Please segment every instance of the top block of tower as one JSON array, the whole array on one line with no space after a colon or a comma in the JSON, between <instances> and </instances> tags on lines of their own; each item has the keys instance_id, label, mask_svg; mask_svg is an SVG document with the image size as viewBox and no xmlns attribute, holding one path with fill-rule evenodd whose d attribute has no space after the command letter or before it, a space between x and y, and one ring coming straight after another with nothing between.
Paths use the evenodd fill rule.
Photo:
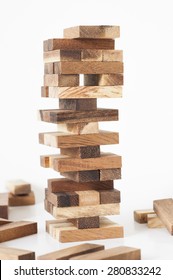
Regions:
<instances>
[{"instance_id":1,"label":"top block of tower","mask_svg":"<svg viewBox=\"0 0 173 280\"><path fill-rule=\"evenodd\" d=\"M94 39L92 38L98 39L102 38L103 39L111 39L120 37L120 27L118 26L100 25L102 26L77 26L69 28L64 29L64 38L85 38Z\"/></svg>"}]
</instances>

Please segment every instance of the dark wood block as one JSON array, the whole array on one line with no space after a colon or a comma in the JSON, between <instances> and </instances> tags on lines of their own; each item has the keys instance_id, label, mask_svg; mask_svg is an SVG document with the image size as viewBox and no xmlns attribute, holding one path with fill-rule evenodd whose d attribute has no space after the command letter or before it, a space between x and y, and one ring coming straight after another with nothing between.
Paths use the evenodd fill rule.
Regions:
<instances>
[{"instance_id":1,"label":"dark wood block","mask_svg":"<svg viewBox=\"0 0 173 280\"><path fill-rule=\"evenodd\" d=\"M59 173L66 178L76 182L95 182L100 180L100 177L99 170L91 170L87 171L83 171L69 172L65 172Z\"/></svg>"},{"instance_id":2,"label":"dark wood block","mask_svg":"<svg viewBox=\"0 0 173 280\"><path fill-rule=\"evenodd\" d=\"M100 202L101 204L105 204L120 203L120 191L115 189L111 190L103 190L99 191L100 195Z\"/></svg>"},{"instance_id":3,"label":"dark wood block","mask_svg":"<svg viewBox=\"0 0 173 280\"><path fill-rule=\"evenodd\" d=\"M85 99L59 99L59 108L64 110L68 110L85 111L97 109L97 98L87 99L83 98Z\"/></svg>"},{"instance_id":4,"label":"dark wood block","mask_svg":"<svg viewBox=\"0 0 173 280\"><path fill-rule=\"evenodd\" d=\"M123 74L85 74L84 77L84 86L114 86L123 85Z\"/></svg>"},{"instance_id":5,"label":"dark wood block","mask_svg":"<svg viewBox=\"0 0 173 280\"><path fill-rule=\"evenodd\" d=\"M75 219L70 219L69 221L75 225L73 226L75 226L79 229L95 228L99 228L100 224L99 220L99 216L95 216L97 217L86 217Z\"/></svg>"},{"instance_id":6,"label":"dark wood block","mask_svg":"<svg viewBox=\"0 0 173 280\"><path fill-rule=\"evenodd\" d=\"M100 146L85 146L87 147L70 148L63 148L60 150L62 155L67 155L71 157L80 158L92 158L99 157L100 155Z\"/></svg>"}]
</instances>

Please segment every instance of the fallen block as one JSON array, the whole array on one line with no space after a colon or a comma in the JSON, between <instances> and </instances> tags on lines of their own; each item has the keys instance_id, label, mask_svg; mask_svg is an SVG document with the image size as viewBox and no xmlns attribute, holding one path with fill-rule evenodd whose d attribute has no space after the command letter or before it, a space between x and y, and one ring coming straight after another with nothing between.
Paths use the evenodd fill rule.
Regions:
<instances>
[{"instance_id":1,"label":"fallen block","mask_svg":"<svg viewBox=\"0 0 173 280\"><path fill-rule=\"evenodd\" d=\"M147 217L147 226L150 228L165 228L165 226L160 219L156 214L148 214Z\"/></svg>"},{"instance_id":2,"label":"fallen block","mask_svg":"<svg viewBox=\"0 0 173 280\"><path fill-rule=\"evenodd\" d=\"M153 203L153 206L156 213L162 222L166 227L172 236L173 234L173 200L172 198L168 198L168 199L155 200Z\"/></svg>"},{"instance_id":3,"label":"fallen block","mask_svg":"<svg viewBox=\"0 0 173 280\"><path fill-rule=\"evenodd\" d=\"M8 219L8 193L0 193L0 218L7 219Z\"/></svg>"},{"instance_id":4,"label":"fallen block","mask_svg":"<svg viewBox=\"0 0 173 280\"><path fill-rule=\"evenodd\" d=\"M18 249L9 247L0 247L0 259L3 260L35 260L35 252L27 250Z\"/></svg>"},{"instance_id":5,"label":"fallen block","mask_svg":"<svg viewBox=\"0 0 173 280\"><path fill-rule=\"evenodd\" d=\"M29 194L23 195L14 195L11 193L10 192L8 196L9 202L9 206L22 206L31 205L35 204L35 196L33 191L32 190Z\"/></svg>"},{"instance_id":6,"label":"fallen block","mask_svg":"<svg viewBox=\"0 0 173 280\"><path fill-rule=\"evenodd\" d=\"M31 187L30 183L28 183L22 180L14 180L6 182L6 186L10 192L11 193L15 195L27 194L31 192Z\"/></svg>"},{"instance_id":7,"label":"fallen block","mask_svg":"<svg viewBox=\"0 0 173 280\"><path fill-rule=\"evenodd\" d=\"M146 223L147 223L147 215L150 214L154 214L154 210L150 209L146 209L148 210L135 210L134 213L134 220L139 223L141 224Z\"/></svg>"}]
</instances>

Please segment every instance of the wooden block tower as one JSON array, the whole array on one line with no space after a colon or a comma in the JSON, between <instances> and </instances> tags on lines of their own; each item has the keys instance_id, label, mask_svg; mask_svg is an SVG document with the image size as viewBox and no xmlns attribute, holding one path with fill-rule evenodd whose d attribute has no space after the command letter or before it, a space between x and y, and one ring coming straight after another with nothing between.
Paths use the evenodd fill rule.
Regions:
<instances>
[{"instance_id":1,"label":"wooden block tower","mask_svg":"<svg viewBox=\"0 0 173 280\"><path fill-rule=\"evenodd\" d=\"M122 50L114 50L114 39L120 37L120 28L117 26L78 26L64 29L64 39L51 39L44 41L44 85L42 88L42 97L59 99L59 109L48 109L39 111L40 120L46 122L58 124L58 131L39 134L39 143L61 149L59 154L41 156L41 166L47 168L52 168L66 178L48 179L48 186L45 191L45 208L56 220L46 222L46 230L55 238L61 242L72 242L97 239L118 238L123 237L123 227L111 221L104 216L120 214L120 192L114 188L113 180L121 179L121 156L110 153L103 153L99 150L101 145L119 144L119 133L99 130L98 122L111 121L118 121L118 109L111 109L97 108L97 98L118 98L122 96L123 74ZM81 84L81 78L83 78L83 84Z\"/></svg>"}]
</instances>

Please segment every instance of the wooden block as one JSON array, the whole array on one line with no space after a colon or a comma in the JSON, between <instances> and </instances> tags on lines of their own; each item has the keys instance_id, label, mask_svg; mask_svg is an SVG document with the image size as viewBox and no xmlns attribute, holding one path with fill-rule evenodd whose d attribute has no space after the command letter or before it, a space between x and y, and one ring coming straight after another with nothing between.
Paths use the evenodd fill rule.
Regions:
<instances>
[{"instance_id":1,"label":"wooden block","mask_svg":"<svg viewBox=\"0 0 173 280\"><path fill-rule=\"evenodd\" d=\"M35 252L27 250L20 249L8 247L0 247L0 259L3 260L35 260Z\"/></svg>"},{"instance_id":2,"label":"wooden block","mask_svg":"<svg viewBox=\"0 0 173 280\"><path fill-rule=\"evenodd\" d=\"M68 133L58 132L54 132L40 133L39 136L39 143L42 144L54 147L61 148L69 148L89 146L104 145L118 144L119 142L119 134L115 132L101 131L98 132L100 133L89 134L85 134L75 135Z\"/></svg>"},{"instance_id":3,"label":"wooden block","mask_svg":"<svg viewBox=\"0 0 173 280\"><path fill-rule=\"evenodd\" d=\"M62 159L62 157L65 158L63 157L68 157L66 156L61 155L63 156L59 155L60 154L49 154L51 155L46 155L40 156L40 165L45 168L53 168L54 164L53 162L56 157L56 159L58 158Z\"/></svg>"},{"instance_id":4,"label":"wooden block","mask_svg":"<svg viewBox=\"0 0 173 280\"><path fill-rule=\"evenodd\" d=\"M111 190L101 190L99 191L100 195L100 204L105 204L120 203L120 191L115 189Z\"/></svg>"},{"instance_id":5,"label":"wooden block","mask_svg":"<svg viewBox=\"0 0 173 280\"><path fill-rule=\"evenodd\" d=\"M81 191L88 190L109 190L113 189L113 181L94 182L90 182L80 183L76 184L76 182L63 178L58 178L54 179L48 179L48 191L51 192L61 192L76 191L83 190Z\"/></svg>"},{"instance_id":6,"label":"wooden block","mask_svg":"<svg viewBox=\"0 0 173 280\"><path fill-rule=\"evenodd\" d=\"M100 223L99 216L95 216L97 217L86 217L75 219L71 219L69 220L73 225L79 229L95 228L99 228L100 227Z\"/></svg>"},{"instance_id":7,"label":"wooden block","mask_svg":"<svg viewBox=\"0 0 173 280\"><path fill-rule=\"evenodd\" d=\"M0 218L7 219L8 219L8 193L0 193Z\"/></svg>"},{"instance_id":8,"label":"wooden block","mask_svg":"<svg viewBox=\"0 0 173 280\"><path fill-rule=\"evenodd\" d=\"M96 99L92 98L94 99L59 99L59 108L63 110L72 110L81 111L96 110L97 108L97 99Z\"/></svg>"},{"instance_id":9,"label":"wooden block","mask_svg":"<svg viewBox=\"0 0 173 280\"><path fill-rule=\"evenodd\" d=\"M56 86L61 87L74 87L79 86L79 75L67 75L47 74L48 75L44 75L44 86L48 86L52 87Z\"/></svg>"},{"instance_id":10,"label":"wooden block","mask_svg":"<svg viewBox=\"0 0 173 280\"><path fill-rule=\"evenodd\" d=\"M67 260L72 257L98 251L103 250L104 250L104 246L103 245L93 244L85 243L87 244L82 244L75 246L63 249L46 254L38 257L37 259L40 260Z\"/></svg>"},{"instance_id":11,"label":"wooden block","mask_svg":"<svg viewBox=\"0 0 173 280\"><path fill-rule=\"evenodd\" d=\"M153 206L156 213L162 222L166 227L171 235L173 235L173 199L171 198L167 198L169 199L164 199L156 200L153 202Z\"/></svg>"},{"instance_id":12,"label":"wooden block","mask_svg":"<svg viewBox=\"0 0 173 280\"><path fill-rule=\"evenodd\" d=\"M100 203L100 196L98 191L93 190L90 190L86 191L76 191L77 196L78 194L79 200L79 206L86 206L99 205Z\"/></svg>"},{"instance_id":13,"label":"wooden block","mask_svg":"<svg viewBox=\"0 0 173 280\"><path fill-rule=\"evenodd\" d=\"M147 226L150 228L165 228L165 226L160 219L156 214L148 214L147 217Z\"/></svg>"},{"instance_id":14,"label":"wooden block","mask_svg":"<svg viewBox=\"0 0 173 280\"><path fill-rule=\"evenodd\" d=\"M3 242L19 238L26 236L28 236L37 233L37 223L35 222L21 221L17 221L19 222L14 222L4 225L3 224L0 228L0 242Z\"/></svg>"},{"instance_id":15,"label":"wooden block","mask_svg":"<svg viewBox=\"0 0 173 280\"><path fill-rule=\"evenodd\" d=\"M116 247L100 251L100 252L91 253L80 256L69 258L72 260L140 260L141 258L141 253L140 249L129 247L123 246L119 246L121 247Z\"/></svg>"},{"instance_id":16,"label":"wooden block","mask_svg":"<svg viewBox=\"0 0 173 280\"><path fill-rule=\"evenodd\" d=\"M150 214L154 214L154 211L152 209L148 209L146 210L135 210L134 213L134 220L139 223L141 224L146 223L147 223L147 215Z\"/></svg>"},{"instance_id":17,"label":"wooden block","mask_svg":"<svg viewBox=\"0 0 173 280\"><path fill-rule=\"evenodd\" d=\"M89 98L89 99L94 98L121 98L122 96L122 87L120 86L81 86L77 87L42 87L41 90L41 95L42 97L51 98L70 99L76 99L76 98L80 99L84 99Z\"/></svg>"},{"instance_id":18,"label":"wooden block","mask_svg":"<svg viewBox=\"0 0 173 280\"><path fill-rule=\"evenodd\" d=\"M6 224L13 222L7 219L0 218L0 226Z\"/></svg>"},{"instance_id":19,"label":"wooden block","mask_svg":"<svg viewBox=\"0 0 173 280\"><path fill-rule=\"evenodd\" d=\"M100 177L99 170L91 170L87 171L83 171L69 172L61 172L60 174L66 178L67 178L73 181L78 182L92 182L99 181L100 179Z\"/></svg>"},{"instance_id":20,"label":"wooden block","mask_svg":"<svg viewBox=\"0 0 173 280\"><path fill-rule=\"evenodd\" d=\"M73 62L64 61L60 62L57 62L45 64L46 66L45 70L45 74L112 74L123 73L123 62L117 61L89 61Z\"/></svg>"},{"instance_id":21,"label":"wooden block","mask_svg":"<svg viewBox=\"0 0 173 280\"><path fill-rule=\"evenodd\" d=\"M71 39L61 39L55 38L53 39L48 39L46 43L46 41L43 42L44 51L49 51L61 49L66 50L70 50L93 49L114 49L115 45L114 44L114 40L110 39L92 39L94 40L86 39L77 39L79 40Z\"/></svg>"},{"instance_id":22,"label":"wooden block","mask_svg":"<svg viewBox=\"0 0 173 280\"><path fill-rule=\"evenodd\" d=\"M74 218L89 217L98 216L115 215L119 215L120 211L120 204L118 203L114 204L104 204L88 206L72 207L61 207L63 208L53 206L53 217L57 219L58 218L67 218L69 219Z\"/></svg>"},{"instance_id":23,"label":"wooden block","mask_svg":"<svg viewBox=\"0 0 173 280\"><path fill-rule=\"evenodd\" d=\"M33 191L32 190L29 194L23 195L14 195L11 193L10 192L8 198L9 200L9 206L22 206L31 205L35 204L35 196Z\"/></svg>"},{"instance_id":24,"label":"wooden block","mask_svg":"<svg viewBox=\"0 0 173 280\"><path fill-rule=\"evenodd\" d=\"M100 181L110 180L114 180L121 179L121 168L117 168L113 169L104 169L100 170Z\"/></svg>"},{"instance_id":25,"label":"wooden block","mask_svg":"<svg viewBox=\"0 0 173 280\"><path fill-rule=\"evenodd\" d=\"M53 213L53 204L46 199L44 201L44 209L49 213L52 215Z\"/></svg>"},{"instance_id":26,"label":"wooden block","mask_svg":"<svg viewBox=\"0 0 173 280\"><path fill-rule=\"evenodd\" d=\"M80 61L81 59L81 50L64 50L60 49L62 50L57 50L44 52L43 57L44 63L54 62L59 61Z\"/></svg>"},{"instance_id":27,"label":"wooden block","mask_svg":"<svg viewBox=\"0 0 173 280\"><path fill-rule=\"evenodd\" d=\"M6 182L6 186L11 193L15 195L27 194L31 192L31 184L27 182L26 182L23 180L14 180Z\"/></svg>"},{"instance_id":28,"label":"wooden block","mask_svg":"<svg viewBox=\"0 0 173 280\"><path fill-rule=\"evenodd\" d=\"M48 193L47 200L55 206L58 207L66 207L75 206L79 206L79 195L75 192L64 192L59 193Z\"/></svg>"},{"instance_id":29,"label":"wooden block","mask_svg":"<svg viewBox=\"0 0 173 280\"><path fill-rule=\"evenodd\" d=\"M98 122L92 122L88 123L75 123L59 124L58 127L58 131L65 132L65 133L78 134L78 135L83 134L88 134L99 133L99 129Z\"/></svg>"},{"instance_id":30,"label":"wooden block","mask_svg":"<svg viewBox=\"0 0 173 280\"><path fill-rule=\"evenodd\" d=\"M102 50L102 61L121 61L122 63L123 59L123 51L121 50Z\"/></svg>"},{"instance_id":31,"label":"wooden block","mask_svg":"<svg viewBox=\"0 0 173 280\"><path fill-rule=\"evenodd\" d=\"M103 86L101 87L108 86L118 86L123 85L123 74L85 74L84 77L84 86Z\"/></svg>"},{"instance_id":32,"label":"wooden block","mask_svg":"<svg viewBox=\"0 0 173 280\"><path fill-rule=\"evenodd\" d=\"M65 155L76 158L91 158L100 157L100 146L96 145L98 146L88 146L84 147L70 148L62 148L60 151L62 155Z\"/></svg>"},{"instance_id":33,"label":"wooden block","mask_svg":"<svg viewBox=\"0 0 173 280\"><path fill-rule=\"evenodd\" d=\"M92 110L91 109L90 114L86 114L86 111L81 111L65 110L59 109L53 110L55 109L45 110L39 110L40 116L40 120L45 122L56 123L73 123L88 122L107 121L118 121L118 110L114 109L103 109L99 108L96 110Z\"/></svg>"},{"instance_id":34,"label":"wooden block","mask_svg":"<svg viewBox=\"0 0 173 280\"><path fill-rule=\"evenodd\" d=\"M102 50L82 50L81 53L81 61L102 61Z\"/></svg>"},{"instance_id":35,"label":"wooden block","mask_svg":"<svg viewBox=\"0 0 173 280\"><path fill-rule=\"evenodd\" d=\"M112 222L105 218L106 219L101 219L100 228L80 229L75 228L77 227L71 226L69 228L68 224L64 223L64 225L60 227L55 227L55 231L54 235L56 239L60 242L77 242L81 241L98 239L121 238L123 237L123 227L119 225Z\"/></svg>"},{"instance_id":36,"label":"wooden block","mask_svg":"<svg viewBox=\"0 0 173 280\"><path fill-rule=\"evenodd\" d=\"M55 74L54 67L54 63L47 63L45 64L44 65L44 75L49 75L52 74L50 75L57 74L56 72Z\"/></svg>"},{"instance_id":37,"label":"wooden block","mask_svg":"<svg viewBox=\"0 0 173 280\"><path fill-rule=\"evenodd\" d=\"M64 37L67 38L100 38L119 38L120 36L120 27L118 26L101 25L99 26L77 26L64 29Z\"/></svg>"}]
</instances>

